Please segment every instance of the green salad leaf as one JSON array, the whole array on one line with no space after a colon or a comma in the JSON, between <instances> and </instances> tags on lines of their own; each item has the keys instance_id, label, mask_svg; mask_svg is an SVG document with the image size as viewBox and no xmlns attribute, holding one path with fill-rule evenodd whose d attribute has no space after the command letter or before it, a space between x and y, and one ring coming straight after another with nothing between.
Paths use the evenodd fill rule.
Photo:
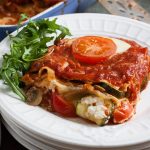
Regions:
<instances>
[{"instance_id":1,"label":"green salad leaf","mask_svg":"<svg viewBox=\"0 0 150 150\"><path fill-rule=\"evenodd\" d=\"M18 95L19 95L21 99L25 101L26 97L24 93L21 88L21 78L25 72L29 69L32 62L38 59L44 55L47 52L48 48L47 43L51 41L57 42L58 40L63 39L66 35L70 36L71 35L68 28L65 27L56 23L56 19L51 20L51 21L47 19L40 19L42 20L32 21L30 19L29 23L19 32L19 30L16 36L14 36L10 35L10 43L11 41L10 48L10 53L4 54L3 56L3 60L2 65L0 69L0 77L4 82L6 84ZM23 15L23 19L27 18Z\"/></svg>"}]
</instances>

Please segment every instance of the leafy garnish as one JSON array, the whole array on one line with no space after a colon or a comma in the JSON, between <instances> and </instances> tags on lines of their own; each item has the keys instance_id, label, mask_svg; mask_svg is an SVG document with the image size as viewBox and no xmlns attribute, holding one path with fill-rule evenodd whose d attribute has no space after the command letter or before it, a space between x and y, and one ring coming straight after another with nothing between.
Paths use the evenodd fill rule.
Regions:
<instances>
[{"instance_id":1,"label":"leafy garnish","mask_svg":"<svg viewBox=\"0 0 150 150\"><path fill-rule=\"evenodd\" d=\"M57 24L56 21L57 19L50 20L46 19L41 19L43 20L32 21L30 20L28 24L15 36L10 35L10 42L11 40L10 49L10 53L8 54L4 54L3 57L2 67L0 69L0 76L2 80L4 80L5 84L7 84L16 94L20 96L21 99L25 101L26 97L24 93L21 88L21 78L25 72L29 69L32 62L38 59L44 55L47 51L48 50L47 45L47 43L53 40L54 42L64 38L66 35L70 36L71 35L69 31L66 27ZM25 18L26 20L26 16L22 16L24 20Z\"/></svg>"},{"instance_id":2,"label":"leafy garnish","mask_svg":"<svg viewBox=\"0 0 150 150\"><path fill-rule=\"evenodd\" d=\"M18 22L18 27L20 27L23 21L27 20L27 19L31 20L30 19L26 14L22 13L21 15L20 13L20 18Z\"/></svg>"}]
</instances>

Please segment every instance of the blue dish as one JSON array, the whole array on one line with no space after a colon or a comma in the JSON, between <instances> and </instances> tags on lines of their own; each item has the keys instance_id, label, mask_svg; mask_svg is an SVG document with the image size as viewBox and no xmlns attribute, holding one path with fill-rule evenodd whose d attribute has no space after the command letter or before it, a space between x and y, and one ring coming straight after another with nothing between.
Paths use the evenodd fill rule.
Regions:
<instances>
[{"instance_id":1,"label":"blue dish","mask_svg":"<svg viewBox=\"0 0 150 150\"><path fill-rule=\"evenodd\" d=\"M76 11L78 6L78 4L76 0L75 1L73 0L68 0L66 3L62 2L60 2L57 4L49 8L42 12L31 18L33 20L45 18L52 16L54 16L66 13L72 13ZM6 37L8 33L10 33L17 29L18 26L16 25L0 25L0 41L5 37ZM29 22L27 21L26 21L25 24Z\"/></svg>"},{"instance_id":2,"label":"blue dish","mask_svg":"<svg viewBox=\"0 0 150 150\"><path fill-rule=\"evenodd\" d=\"M68 0L65 2L60 2L57 4L49 8L33 17L30 19L34 20L43 18L47 18L47 17L60 15L62 14L73 13L77 11L79 12L83 11L86 7L90 6L92 3L96 1L96 0ZM10 33L17 29L18 26L16 25L0 25L0 41L7 36L7 33ZM26 21L25 24L29 22L27 21Z\"/></svg>"}]
</instances>

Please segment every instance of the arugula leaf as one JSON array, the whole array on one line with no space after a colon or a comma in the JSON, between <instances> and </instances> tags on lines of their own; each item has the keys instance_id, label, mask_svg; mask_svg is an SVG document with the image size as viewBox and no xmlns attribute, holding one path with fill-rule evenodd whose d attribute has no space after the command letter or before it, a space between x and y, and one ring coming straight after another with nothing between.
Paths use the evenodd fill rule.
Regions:
<instances>
[{"instance_id":1,"label":"arugula leaf","mask_svg":"<svg viewBox=\"0 0 150 150\"><path fill-rule=\"evenodd\" d=\"M20 18L18 22L18 27L20 27L22 22L28 19L30 19L26 14L22 13L21 15L20 13Z\"/></svg>"},{"instance_id":2,"label":"arugula leaf","mask_svg":"<svg viewBox=\"0 0 150 150\"><path fill-rule=\"evenodd\" d=\"M48 42L52 41L56 42L61 39L63 39L66 35L70 36L71 35L68 28L65 27L56 23L56 19L51 20L51 21L47 19L40 19L42 20L32 21L30 20L28 24L19 32L19 30L16 36L10 36L10 42L11 40L10 49L10 53L8 54L3 55L3 59L2 66L0 69L0 78L5 81L3 82L6 84L18 95L19 95L21 99L25 101L26 97L22 89L21 88L21 78L25 72L29 69L32 62L38 59L44 55L47 51L48 50L47 45ZM28 16L22 15L22 18L19 23L23 20L28 18L26 17Z\"/></svg>"}]
</instances>

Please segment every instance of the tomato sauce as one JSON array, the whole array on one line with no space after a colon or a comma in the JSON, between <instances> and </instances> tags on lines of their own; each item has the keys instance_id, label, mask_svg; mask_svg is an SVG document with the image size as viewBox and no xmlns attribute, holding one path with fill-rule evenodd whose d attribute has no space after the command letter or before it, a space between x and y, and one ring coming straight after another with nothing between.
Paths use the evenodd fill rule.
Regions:
<instances>
[{"instance_id":1,"label":"tomato sauce","mask_svg":"<svg viewBox=\"0 0 150 150\"><path fill-rule=\"evenodd\" d=\"M43 66L47 66L55 70L56 76L63 79L74 80L78 80L86 82L95 82L93 83L99 82L102 80L106 80L116 86L121 87L124 83L128 83L131 81L136 82L141 84L141 83L143 79L149 72L149 62L148 49L143 47L132 41L127 41L131 46L131 48L125 52L121 54L117 54L106 61L95 65L87 65L79 62L73 58L71 51L71 45L70 47L63 44L56 46L54 52L50 55L47 54L45 57L40 60L33 63L30 72L36 71L40 69Z\"/></svg>"},{"instance_id":2,"label":"tomato sauce","mask_svg":"<svg viewBox=\"0 0 150 150\"><path fill-rule=\"evenodd\" d=\"M55 45L49 48L49 50L47 54L39 60L33 62L29 71L23 76L22 80L27 86L35 86L34 83L40 81L38 74L40 68L46 66L52 68L55 72L56 77L63 80L76 81L80 81L83 83L87 83L96 84L105 80L111 84L119 88L119 90L124 91L126 95L124 96L129 100L125 101L121 101L121 105L116 107L113 113L113 123L122 123L131 118L135 111L135 107L138 100L138 95L143 88L145 88L147 82L150 69L150 58L148 54L148 49L143 47L136 43L137 42L121 39L121 40L125 41L132 46L125 52L116 54L104 61L96 64L95 65L83 63L79 61L74 57L72 49L72 39L68 42L65 38ZM52 93L48 91L43 97L42 101L41 106L44 107L50 111L55 111L59 114L66 116L75 116L76 111L74 106L66 101L56 92ZM127 89L124 88L127 86Z\"/></svg>"}]
</instances>

